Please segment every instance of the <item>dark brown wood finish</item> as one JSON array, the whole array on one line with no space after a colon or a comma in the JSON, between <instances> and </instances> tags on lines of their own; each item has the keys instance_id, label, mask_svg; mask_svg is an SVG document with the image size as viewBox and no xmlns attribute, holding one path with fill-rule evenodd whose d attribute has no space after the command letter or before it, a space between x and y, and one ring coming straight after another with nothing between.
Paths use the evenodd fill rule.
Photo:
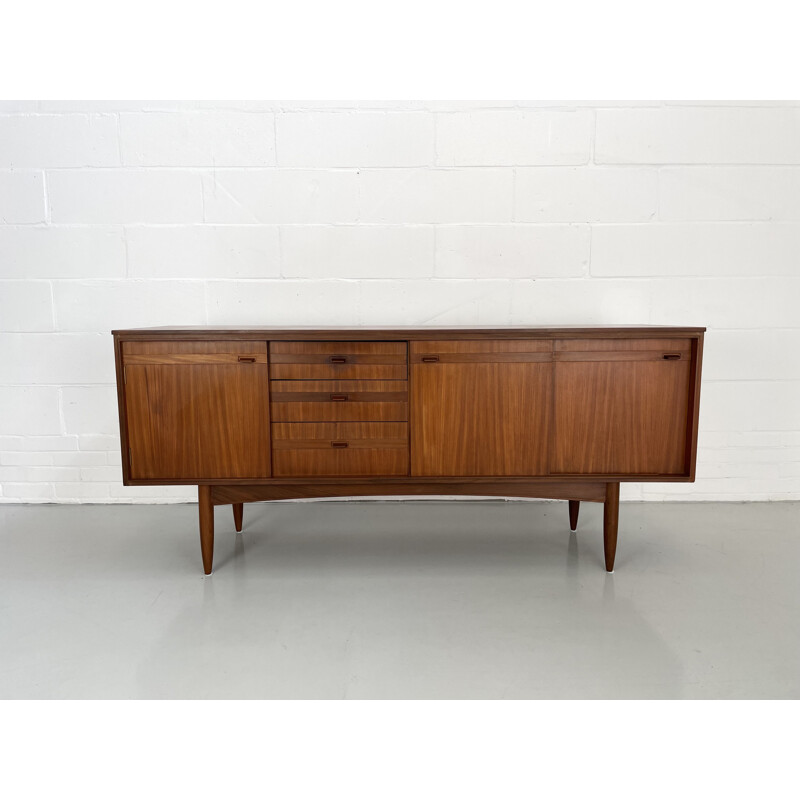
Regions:
<instances>
[{"instance_id":1,"label":"dark brown wood finish","mask_svg":"<svg viewBox=\"0 0 800 800\"><path fill-rule=\"evenodd\" d=\"M375 340L404 342L435 339L472 340L484 338L499 339L609 338L630 339L661 337L693 338L703 334L705 327L683 326L650 326L624 325L620 326L548 326L544 327L508 326L502 328L465 326L444 328L430 327L378 327L347 329L338 327L316 328L267 328L260 326L217 327L213 326L176 326L115 330L111 333L130 341L161 339L175 341L181 340L196 341L232 338L237 340L280 341L346 341L353 342Z\"/></svg>"},{"instance_id":2,"label":"dark brown wood finish","mask_svg":"<svg viewBox=\"0 0 800 800\"><path fill-rule=\"evenodd\" d=\"M437 479L422 481L405 478L390 484L382 480L359 478L347 483L325 479L301 482L297 480L248 485L216 485L212 487L212 497L215 505L243 502L274 500L338 497L380 496L384 495L433 496L439 495L532 498L566 500L577 497L580 501L604 503L606 496L606 484L595 482L544 481L527 479L511 483L507 479L488 481L463 480L456 482L445 482Z\"/></svg>"},{"instance_id":3,"label":"dark brown wood finish","mask_svg":"<svg viewBox=\"0 0 800 800\"><path fill-rule=\"evenodd\" d=\"M126 485L198 484L203 569L210 574L213 555L213 504L232 504L236 530L242 530L243 502L277 499L391 495L468 495L569 499L570 527L576 529L580 501L604 502L604 545L607 569L614 570L620 481L694 481L704 328L649 327L578 328L360 329L175 328L114 331L124 481Z\"/></svg>"},{"instance_id":4,"label":"dark brown wood finish","mask_svg":"<svg viewBox=\"0 0 800 800\"><path fill-rule=\"evenodd\" d=\"M691 378L689 390L689 418L687 428L685 455L685 465L684 470L688 478L692 483L695 479L697 444L698 437L700 393L704 337L701 335L691 340L693 369L691 371Z\"/></svg>"},{"instance_id":5,"label":"dark brown wood finish","mask_svg":"<svg viewBox=\"0 0 800 800\"><path fill-rule=\"evenodd\" d=\"M201 553L204 571L206 575L211 574L213 565L214 539L214 507L212 501L212 488L207 485L199 485L198 490L199 525L201 548Z\"/></svg>"},{"instance_id":6,"label":"dark brown wood finish","mask_svg":"<svg viewBox=\"0 0 800 800\"><path fill-rule=\"evenodd\" d=\"M614 568L617 542L619 511L619 490L620 486L618 482L607 483L604 504L604 529L603 527L605 564L607 572L613 572Z\"/></svg>"},{"instance_id":7,"label":"dark brown wood finish","mask_svg":"<svg viewBox=\"0 0 800 800\"><path fill-rule=\"evenodd\" d=\"M577 528L580 504L580 500L569 500L569 518L571 531L575 531Z\"/></svg>"}]
</instances>

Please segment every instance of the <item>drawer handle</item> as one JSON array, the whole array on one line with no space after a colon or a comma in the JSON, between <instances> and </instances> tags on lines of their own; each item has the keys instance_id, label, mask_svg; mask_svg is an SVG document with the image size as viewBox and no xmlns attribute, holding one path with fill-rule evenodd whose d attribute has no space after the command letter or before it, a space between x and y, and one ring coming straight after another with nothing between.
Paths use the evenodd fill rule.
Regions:
<instances>
[{"instance_id":1,"label":"drawer handle","mask_svg":"<svg viewBox=\"0 0 800 800\"><path fill-rule=\"evenodd\" d=\"M343 356L330 356L329 359L330 363L337 364L342 364L347 363L347 357Z\"/></svg>"},{"instance_id":2,"label":"drawer handle","mask_svg":"<svg viewBox=\"0 0 800 800\"><path fill-rule=\"evenodd\" d=\"M243 363L255 363L257 359L255 356L248 356L238 355L238 362Z\"/></svg>"},{"instance_id":3,"label":"drawer handle","mask_svg":"<svg viewBox=\"0 0 800 800\"><path fill-rule=\"evenodd\" d=\"M348 442L344 441L332 441L331 443L331 447L336 449L340 449L347 448L348 446Z\"/></svg>"},{"instance_id":4,"label":"drawer handle","mask_svg":"<svg viewBox=\"0 0 800 800\"><path fill-rule=\"evenodd\" d=\"M432 363L439 362L439 355L425 355L421 357L421 361L425 363Z\"/></svg>"},{"instance_id":5,"label":"drawer handle","mask_svg":"<svg viewBox=\"0 0 800 800\"><path fill-rule=\"evenodd\" d=\"M681 353L666 353L661 357L665 360L681 360Z\"/></svg>"},{"instance_id":6,"label":"drawer handle","mask_svg":"<svg viewBox=\"0 0 800 800\"><path fill-rule=\"evenodd\" d=\"M345 394L330 394L329 397L331 401L346 401L349 399L349 395Z\"/></svg>"}]
</instances>

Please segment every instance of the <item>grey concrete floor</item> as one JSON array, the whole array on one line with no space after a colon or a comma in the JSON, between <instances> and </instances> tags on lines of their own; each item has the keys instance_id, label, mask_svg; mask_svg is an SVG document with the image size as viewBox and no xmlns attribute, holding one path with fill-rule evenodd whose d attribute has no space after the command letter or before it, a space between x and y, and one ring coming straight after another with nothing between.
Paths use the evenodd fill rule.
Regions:
<instances>
[{"instance_id":1,"label":"grey concrete floor","mask_svg":"<svg viewBox=\"0 0 800 800\"><path fill-rule=\"evenodd\" d=\"M0 698L800 698L800 504L622 504L616 573L605 574L602 555L602 506L583 503L577 535L568 533L567 503L418 501L246 504L244 534L235 535L230 507L216 508L216 568L209 579L201 574L196 506L0 506Z\"/></svg>"}]
</instances>

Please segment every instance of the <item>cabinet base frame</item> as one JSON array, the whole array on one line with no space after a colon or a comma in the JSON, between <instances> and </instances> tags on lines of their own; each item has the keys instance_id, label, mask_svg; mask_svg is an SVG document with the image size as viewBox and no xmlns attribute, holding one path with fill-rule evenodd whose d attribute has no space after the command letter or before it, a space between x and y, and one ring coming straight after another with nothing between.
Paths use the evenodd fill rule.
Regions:
<instances>
[{"instance_id":1,"label":"cabinet base frame","mask_svg":"<svg viewBox=\"0 0 800 800\"><path fill-rule=\"evenodd\" d=\"M619 482L554 481L494 482L441 482L416 480L402 483L320 482L242 485L198 485L198 493L201 551L205 575L211 574L213 561L214 527L213 507L217 505L232 505L236 530L241 531L243 503L277 500L342 497L385 496L493 496L513 498L556 499L570 501L570 528L575 529L580 501L604 503L604 549L607 572L613 572L616 548L619 511Z\"/></svg>"}]
</instances>

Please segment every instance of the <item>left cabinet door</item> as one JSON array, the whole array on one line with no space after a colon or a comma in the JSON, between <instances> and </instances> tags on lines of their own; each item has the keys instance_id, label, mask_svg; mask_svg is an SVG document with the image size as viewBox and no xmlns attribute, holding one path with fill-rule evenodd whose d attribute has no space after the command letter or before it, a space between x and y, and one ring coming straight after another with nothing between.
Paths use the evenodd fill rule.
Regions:
<instances>
[{"instance_id":1,"label":"left cabinet door","mask_svg":"<svg viewBox=\"0 0 800 800\"><path fill-rule=\"evenodd\" d=\"M270 476L269 407L269 387L266 342L127 342L123 343L123 355L130 476L132 481L191 482L200 480L265 478Z\"/></svg>"}]
</instances>

